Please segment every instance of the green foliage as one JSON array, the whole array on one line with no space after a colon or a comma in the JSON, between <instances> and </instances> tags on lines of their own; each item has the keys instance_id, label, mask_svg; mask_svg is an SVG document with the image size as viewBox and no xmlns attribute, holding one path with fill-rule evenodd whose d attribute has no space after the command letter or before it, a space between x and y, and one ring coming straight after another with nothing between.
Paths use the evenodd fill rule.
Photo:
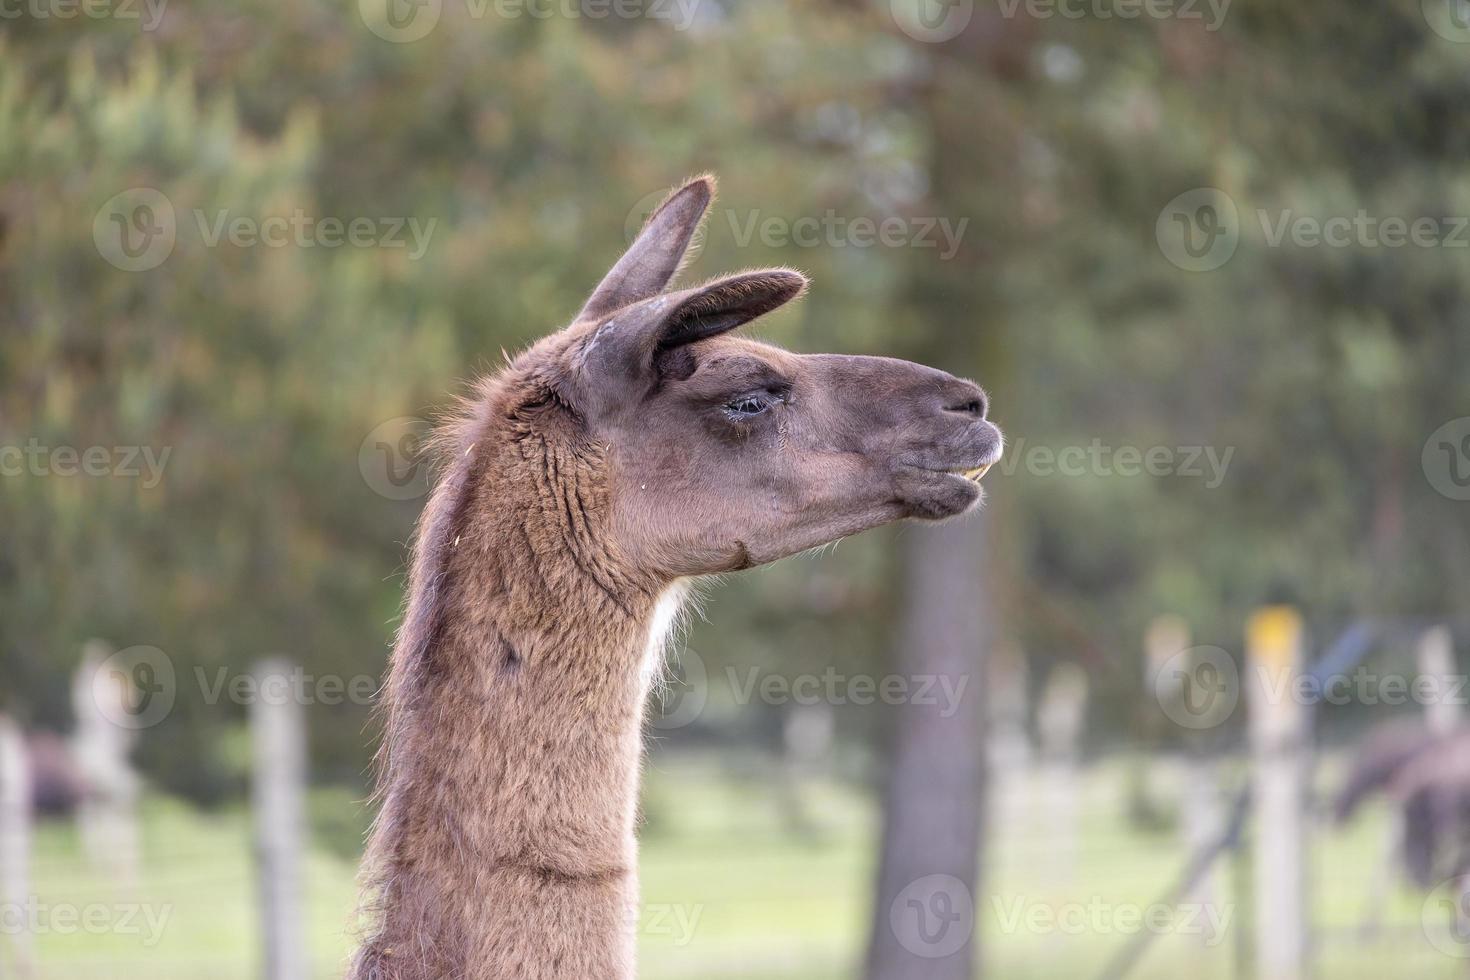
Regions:
<instances>
[{"instance_id":1,"label":"green foliage","mask_svg":"<svg viewBox=\"0 0 1470 980\"><path fill-rule=\"evenodd\" d=\"M655 20L473 17L458 3L423 41L393 45L365 28L355 3L217 0L168 10L163 30L117 21L18 20L0 53L0 445L167 449L163 478L3 476L0 509L0 701L35 725L67 726L67 677L87 637L165 649L180 678L177 708L140 742L152 778L206 800L235 792L222 741L244 712L227 698L210 704L195 673L241 675L262 655L285 651L314 676L378 675L399 609L404 549L420 502L379 496L359 469L359 448L382 421L434 414L463 381L567 318L624 244L632 207L694 171L718 171L722 194L691 276L780 262L814 273L812 298L758 330L796 348L918 355L986 383L1014 446L1211 446L1234 454L1218 487L1190 478L1028 472L991 475L1000 625L1040 660L1082 659L1105 695L1096 723L1121 735L1136 697L1141 626L1161 610L1186 614L1201 641L1235 646L1245 611L1285 590L1327 631L1356 613L1462 611L1468 577L1465 505L1438 495L1419 471L1424 438L1470 403L1463 250L1269 247L1254 213L1442 215L1470 212L1464 160L1465 49L1429 32L1413 0L1369 12L1238 0L1218 34L1190 22L999 18L983 3L976 20L995 28L946 45L918 45L893 29L887 6L724 4L689 31ZM835 557L786 563L728 585L690 641L712 668L881 671L899 593L889 532L842 545ZM219 214L259 221L271 216L435 222L426 249L209 244ZM1242 242L1223 269L1191 274L1165 260L1153 235L1159 211L1177 193L1206 184L1229 192L1242 213ZM813 247L748 229L831 214L843 217L928 216L969 222L957 254L825 240ZM106 261L93 238L101 208L133 188L157 188L174 208L177 244L158 268L129 273ZM369 708L352 702L311 708L313 762L318 779L361 789ZM851 709L838 720L861 745L879 713Z\"/></svg>"}]
</instances>

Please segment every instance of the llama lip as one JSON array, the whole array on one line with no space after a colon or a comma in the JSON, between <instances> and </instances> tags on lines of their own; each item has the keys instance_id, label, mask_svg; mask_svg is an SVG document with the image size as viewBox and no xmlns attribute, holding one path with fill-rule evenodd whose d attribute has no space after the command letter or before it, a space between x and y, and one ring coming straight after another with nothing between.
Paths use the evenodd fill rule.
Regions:
<instances>
[{"instance_id":1,"label":"llama lip","mask_svg":"<svg viewBox=\"0 0 1470 980\"><path fill-rule=\"evenodd\" d=\"M963 478L971 482L978 484L986 473L992 466L994 461L988 461L974 467L948 469L937 471L949 475Z\"/></svg>"},{"instance_id":2,"label":"llama lip","mask_svg":"<svg viewBox=\"0 0 1470 980\"><path fill-rule=\"evenodd\" d=\"M1002 450L998 445L994 450L986 454L986 458L977 465L952 469L945 471L954 475L961 476L970 481L978 484L991 467L999 460L1002 454Z\"/></svg>"}]
</instances>

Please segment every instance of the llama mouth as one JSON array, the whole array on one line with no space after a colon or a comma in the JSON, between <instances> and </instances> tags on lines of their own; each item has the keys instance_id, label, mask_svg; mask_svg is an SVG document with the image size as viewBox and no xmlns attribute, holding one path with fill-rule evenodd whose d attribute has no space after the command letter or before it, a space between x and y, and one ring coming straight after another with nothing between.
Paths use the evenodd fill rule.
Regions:
<instances>
[{"instance_id":1,"label":"llama mouth","mask_svg":"<svg viewBox=\"0 0 1470 980\"><path fill-rule=\"evenodd\" d=\"M977 465L950 469L943 471L953 475L961 477L977 485L985 475L1000 458L1003 450L998 446L985 454L985 458Z\"/></svg>"},{"instance_id":2,"label":"llama mouth","mask_svg":"<svg viewBox=\"0 0 1470 980\"><path fill-rule=\"evenodd\" d=\"M978 484L985 474L993 465L993 460L970 469L951 471L973 482Z\"/></svg>"}]
</instances>

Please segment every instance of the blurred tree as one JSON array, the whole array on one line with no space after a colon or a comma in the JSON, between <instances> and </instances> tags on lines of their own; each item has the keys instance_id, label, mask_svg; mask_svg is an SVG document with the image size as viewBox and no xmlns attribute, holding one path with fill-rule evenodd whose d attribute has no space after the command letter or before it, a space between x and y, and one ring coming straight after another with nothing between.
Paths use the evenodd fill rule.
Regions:
<instances>
[{"instance_id":1,"label":"blurred tree","mask_svg":"<svg viewBox=\"0 0 1470 980\"><path fill-rule=\"evenodd\" d=\"M966 694L947 717L936 708L913 703L894 713L884 801L884 836L868 954L868 976L874 980L917 978L967 980L977 968L978 935L971 933L957 946L949 932L968 925L943 922L944 910L972 907L980 893L980 845L984 837L985 671L989 648L1000 634L994 590L1002 577L993 570L987 525L997 518L990 508L959 523L915 529L903 538L901 571L906 599L889 668L902 677L966 679ZM923 208L955 227L976 227L945 260L915 250L904 305L908 328L890 342L900 354L977 378L1000 398L990 415L1007 416L1008 379L1005 311L998 308L993 251L1006 248L1007 204L1020 191L1007 161L1017 154L1016 128L1000 95L1025 59L1031 25L983 10L953 37L938 43L913 43L913 80L896 107L920 120L926 135Z\"/></svg>"},{"instance_id":2,"label":"blurred tree","mask_svg":"<svg viewBox=\"0 0 1470 980\"><path fill-rule=\"evenodd\" d=\"M787 261L815 274L812 301L761 329L801 350L885 351L921 357L987 382L1013 450L988 479L991 621L1041 658L1083 660L1093 672L1099 733L1123 739L1139 692L1138 635L1161 609L1188 616L1200 641L1234 645L1244 611L1281 581L1324 623L1365 612L1438 613L1462 609L1470 570L1464 502L1438 491L1423 469L1426 439L1470 404L1463 252L1455 247L1273 246L1262 231L1284 216L1450 217L1470 213L1463 166L1464 47L1434 32L1416 0L1396 0L1370 12L1237 0L1220 28L1184 18L1033 18L1026 6L976 5L969 29L946 43L920 45L894 27L901 4L708 4L682 29L656 18L508 17L454 3L422 41L394 44L372 33L353 4L209 0L167 7L153 31L122 19L9 19L0 64L0 446L170 449L160 480L55 474L0 476L0 663L8 706L38 725L66 726L66 676L88 636L164 648L182 678L179 707L141 746L152 777L201 798L230 790L221 743L242 712L199 691L273 650L291 653L315 675L377 676L400 603L400 561L419 501L380 496L359 468L359 452L382 421L432 415L451 385L566 319L623 241L635 204L690 173L713 168L725 178L700 261L710 271ZM890 531L843 545L842 562L788 563L732 584L690 640L712 667L888 672L904 580L918 574ZM314 217L437 220L426 250L210 245L202 234L220 214L254 220L300 212ZM1227 192L1241 217L1235 256L1210 273L1178 269L1162 252L1155 223L1170 198L1201 185ZM104 259L93 236L112 196L148 186L174 209L177 243L157 268L127 273ZM969 221L958 256L779 234L800 219L924 215ZM1056 451L1094 446L1229 451L1221 479L1058 471ZM360 785L368 707L352 702L311 712L318 778ZM866 746L885 712L842 706L843 745ZM756 742L761 725L730 715L724 730Z\"/></svg>"}]
</instances>

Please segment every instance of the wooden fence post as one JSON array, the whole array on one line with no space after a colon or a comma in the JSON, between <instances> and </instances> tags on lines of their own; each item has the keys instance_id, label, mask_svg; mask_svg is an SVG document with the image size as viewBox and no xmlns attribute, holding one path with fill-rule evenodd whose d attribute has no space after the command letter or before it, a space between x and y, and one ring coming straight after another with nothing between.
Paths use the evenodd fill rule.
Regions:
<instances>
[{"instance_id":1,"label":"wooden fence post","mask_svg":"<svg viewBox=\"0 0 1470 980\"><path fill-rule=\"evenodd\" d=\"M1433 694L1425 705L1425 720L1429 729L1436 734L1446 734L1456 728L1461 719L1463 693L1460 685L1456 683L1457 667L1452 635L1448 627L1441 625L1427 630L1421 635L1417 651L1417 666L1419 674L1431 681Z\"/></svg>"},{"instance_id":2,"label":"wooden fence post","mask_svg":"<svg viewBox=\"0 0 1470 980\"><path fill-rule=\"evenodd\" d=\"M1144 688L1153 701L1142 719L1144 750L1135 757L1130 805L1136 813L1156 818L1166 811L1171 801L1160 797L1175 790L1173 786L1160 787L1161 778L1175 775L1165 748L1174 733L1191 721L1186 710L1189 698L1183 675L1194 665L1182 661L1190 648L1192 635L1188 622L1178 615L1160 614L1149 621L1143 637ZM1171 732L1169 721L1176 727Z\"/></svg>"},{"instance_id":3,"label":"wooden fence post","mask_svg":"<svg viewBox=\"0 0 1470 980\"><path fill-rule=\"evenodd\" d=\"M4 924L9 937L11 974L23 978L32 977L34 969L30 934L25 927L26 910L31 906L28 875L30 842L31 796L29 763L24 739L18 727L7 717L0 715L0 912L8 920ZM0 957L0 968L6 963L4 957Z\"/></svg>"},{"instance_id":4,"label":"wooden fence post","mask_svg":"<svg viewBox=\"0 0 1470 980\"><path fill-rule=\"evenodd\" d=\"M1307 712L1296 683L1303 661L1302 622L1297 612L1288 606L1260 608L1247 624L1248 669L1247 684L1253 764L1252 788L1254 808L1254 885L1256 973L1259 980L1302 980L1309 975L1306 887L1307 847L1306 808Z\"/></svg>"},{"instance_id":5,"label":"wooden fence post","mask_svg":"<svg viewBox=\"0 0 1470 980\"><path fill-rule=\"evenodd\" d=\"M1027 729L1029 698L1028 667L1021 649L1012 643L1002 643L993 648L985 680L986 718L989 729L987 739L989 770L990 809L997 839L1003 840L1025 828L1029 819L1030 776L1033 753Z\"/></svg>"},{"instance_id":6,"label":"wooden fence post","mask_svg":"<svg viewBox=\"0 0 1470 980\"><path fill-rule=\"evenodd\" d=\"M1086 673L1076 664L1064 663L1054 666L1048 675L1037 709L1037 724L1041 750L1040 773L1045 794L1040 815L1047 828L1048 862L1061 881L1071 881L1075 877L1078 853L1079 791L1079 746L1085 727L1089 684Z\"/></svg>"},{"instance_id":7,"label":"wooden fence post","mask_svg":"<svg viewBox=\"0 0 1470 980\"><path fill-rule=\"evenodd\" d=\"M809 812L803 792L808 774L821 772L830 755L835 731L835 719L831 706L825 703L805 704L787 705L782 714L782 754L778 764L777 789L779 801L787 828L797 836L811 838L820 832L820 824Z\"/></svg>"},{"instance_id":8,"label":"wooden fence post","mask_svg":"<svg viewBox=\"0 0 1470 980\"><path fill-rule=\"evenodd\" d=\"M1187 852L1193 854L1202 850L1218 839L1226 827L1227 809L1221 793L1218 767L1214 758L1206 756L1198 756L1190 759L1181 802L1181 827L1183 842ZM1192 902L1214 908L1219 902L1214 865L1202 874L1188 897Z\"/></svg>"},{"instance_id":9,"label":"wooden fence post","mask_svg":"<svg viewBox=\"0 0 1470 980\"><path fill-rule=\"evenodd\" d=\"M130 891L136 886L141 866L141 848L137 820L137 800L141 785L128 760L137 733L118 724L128 713L125 706L134 693L129 679L120 675L114 678L98 678L98 672L112 651L103 641L93 639L84 646L82 661L73 676L71 695L76 728L71 740L72 754L90 792L77 808L77 825L83 848L90 863L110 876L113 882Z\"/></svg>"},{"instance_id":10,"label":"wooden fence post","mask_svg":"<svg viewBox=\"0 0 1470 980\"><path fill-rule=\"evenodd\" d=\"M1178 615L1164 614L1152 618L1144 636L1146 683L1164 710L1177 724L1192 717L1188 704L1194 694L1187 690L1181 673L1191 675L1200 667L1203 648L1192 647L1192 630L1187 620ZM1181 788L1179 800L1181 839L1187 853L1196 853L1217 839L1225 827L1226 813L1220 790L1218 768L1215 758L1199 744L1201 740L1197 737L1186 739L1184 769L1179 781ZM1198 904L1213 905L1217 900L1214 866L1202 873L1188 897ZM1210 715L1206 713L1197 719L1202 728L1184 734L1198 736L1212 728Z\"/></svg>"},{"instance_id":11,"label":"wooden fence post","mask_svg":"<svg viewBox=\"0 0 1470 980\"><path fill-rule=\"evenodd\" d=\"M304 788L306 771L304 712L293 683L293 667L289 662L275 657L256 666L257 694L251 715L253 754L252 787L256 857L264 943L264 977L268 980L305 980L309 976L304 927L303 862L305 858Z\"/></svg>"},{"instance_id":12,"label":"wooden fence post","mask_svg":"<svg viewBox=\"0 0 1470 980\"><path fill-rule=\"evenodd\" d=\"M1188 622L1178 615L1166 614L1154 617L1146 629L1144 638L1145 658L1145 689L1161 696L1166 693L1173 693L1180 683L1174 678L1161 676L1170 660L1191 646L1191 631Z\"/></svg>"}]
</instances>

